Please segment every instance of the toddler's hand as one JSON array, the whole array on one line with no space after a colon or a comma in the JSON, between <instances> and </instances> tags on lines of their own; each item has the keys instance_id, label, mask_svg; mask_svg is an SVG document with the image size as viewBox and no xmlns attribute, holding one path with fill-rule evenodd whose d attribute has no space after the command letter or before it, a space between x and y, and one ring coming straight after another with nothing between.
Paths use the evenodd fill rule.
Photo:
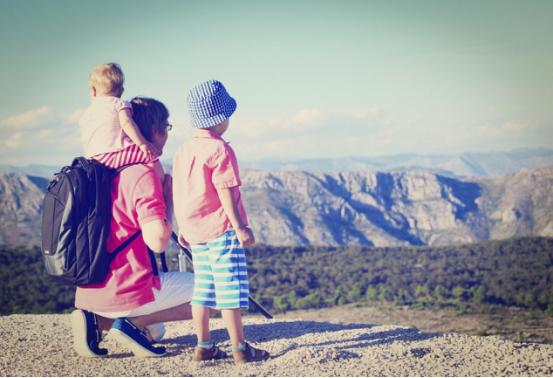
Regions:
<instances>
[{"instance_id":1,"label":"toddler's hand","mask_svg":"<svg viewBox=\"0 0 553 378\"><path fill-rule=\"evenodd\" d=\"M190 246L189 244L183 236L179 233L178 237L178 241L180 245L188 249L190 248Z\"/></svg>"},{"instance_id":2,"label":"toddler's hand","mask_svg":"<svg viewBox=\"0 0 553 378\"><path fill-rule=\"evenodd\" d=\"M161 152L154 145L149 142L147 142L140 145L139 146L139 147L143 153L147 155L149 159L154 159L160 156Z\"/></svg>"},{"instance_id":3,"label":"toddler's hand","mask_svg":"<svg viewBox=\"0 0 553 378\"><path fill-rule=\"evenodd\" d=\"M252 231L249 227L242 227L236 230L237 237L240 243L241 247L246 247L255 243L255 238Z\"/></svg>"}]
</instances>

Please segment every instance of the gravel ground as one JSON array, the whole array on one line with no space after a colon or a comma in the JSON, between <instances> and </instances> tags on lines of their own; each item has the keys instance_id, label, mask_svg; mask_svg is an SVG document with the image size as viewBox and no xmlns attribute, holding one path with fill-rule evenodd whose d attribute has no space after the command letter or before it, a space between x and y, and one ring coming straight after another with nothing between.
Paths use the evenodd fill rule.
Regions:
<instances>
[{"instance_id":1,"label":"gravel ground","mask_svg":"<svg viewBox=\"0 0 553 378\"><path fill-rule=\"evenodd\" d=\"M109 358L89 359L77 356L73 351L69 315L13 315L0 317L0 375L7 376L484 376L553 376L553 345L516 343L495 337L481 337L453 334L441 334L422 332L414 328L389 325L359 324L342 324L319 321L295 319L279 319L268 321L255 317L244 317L247 338L254 344L269 351L274 357L266 362L237 366L231 360L195 365L190 363L195 339L190 321L168 324L166 337L162 344L168 348L168 356L156 359L137 359L107 336L102 344L110 350ZM213 319L213 337L225 350L230 348L220 319Z\"/></svg>"},{"instance_id":2,"label":"gravel ground","mask_svg":"<svg viewBox=\"0 0 553 378\"><path fill-rule=\"evenodd\" d=\"M451 309L415 309L410 307L381 302L365 303L350 304L320 309L302 310L294 311L279 315L280 318L300 319L318 321L332 321L339 319L341 323L352 323L363 322L368 319L372 322L378 324L392 324L416 328L425 332L457 333L480 336L496 335L508 340L519 342L547 344L553 344L553 317L542 311L534 311L513 307L499 307L488 309L487 313L480 312L464 313Z\"/></svg>"}]
</instances>

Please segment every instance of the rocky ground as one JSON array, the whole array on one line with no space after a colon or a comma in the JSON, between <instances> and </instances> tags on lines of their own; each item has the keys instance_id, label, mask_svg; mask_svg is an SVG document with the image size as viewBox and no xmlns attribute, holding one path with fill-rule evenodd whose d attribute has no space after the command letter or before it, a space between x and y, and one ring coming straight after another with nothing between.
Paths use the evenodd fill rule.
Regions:
<instances>
[{"instance_id":1,"label":"rocky ground","mask_svg":"<svg viewBox=\"0 0 553 378\"><path fill-rule=\"evenodd\" d=\"M417 309L407 306L402 306L384 302L367 302L333 307L317 310L304 310L291 312L279 316L284 318L334 322L338 321L344 323L356 323L368 321L379 324L394 324L409 327L413 327L426 332L459 333L475 336L500 336L505 339L517 342L549 344L553 344L553 317L542 311L534 311L515 307L491 306L484 312L468 312L464 313L453 309Z\"/></svg>"},{"instance_id":2,"label":"rocky ground","mask_svg":"<svg viewBox=\"0 0 553 378\"><path fill-rule=\"evenodd\" d=\"M271 321L266 321L256 316L249 316L244 319L247 337L256 345L269 351L274 358L264 363L235 366L231 360L197 366L190 363L195 339L190 322L169 323L164 344L168 349L168 356L157 359L137 359L107 336L102 344L110 350L109 357L101 359L87 359L78 356L72 351L69 315L12 315L0 318L0 374L6 376L483 376L553 376L553 345L512 342L495 336L481 337L458 334L441 334L421 331L412 327L372 324L369 318L366 322L342 323L335 321L281 317ZM226 349L230 349L220 319L213 319L213 337Z\"/></svg>"}]
</instances>

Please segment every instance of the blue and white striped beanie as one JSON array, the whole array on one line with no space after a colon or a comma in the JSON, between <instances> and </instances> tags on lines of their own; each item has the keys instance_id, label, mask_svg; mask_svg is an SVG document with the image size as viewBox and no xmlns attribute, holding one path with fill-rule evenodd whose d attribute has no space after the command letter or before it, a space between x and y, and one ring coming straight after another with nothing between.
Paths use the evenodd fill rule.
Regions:
<instances>
[{"instance_id":1,"label":"blue and white striped beanie","mask_svg":"<svg viewBox=\"0 0 553 378\"><path fill-rule=\"evenodd\" d=\"M222 83L216 80L209 80L194 87L189 91L188 98L188 105L192 120L193 127L202 129L214 126L224 121L234 113L237 105L235 100L228 93Z\"/></svg>"}]
</instances>

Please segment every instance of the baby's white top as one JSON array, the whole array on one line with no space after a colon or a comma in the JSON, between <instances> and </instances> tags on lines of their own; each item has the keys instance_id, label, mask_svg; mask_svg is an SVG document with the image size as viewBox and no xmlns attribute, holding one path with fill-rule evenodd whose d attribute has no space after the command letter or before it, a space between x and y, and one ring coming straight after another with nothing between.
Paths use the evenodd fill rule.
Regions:
<instances>
[{"instance_id":1,"label":"baby's white top","mask_svg":"<svg viewBox=\"0 0 553 378\"><path fill-rule=\"evenodd\" d=\"M81 141L83 146L85 157L89 158L96 155L111 152L115 152L127 147L133 143L130 138L126 135L121 127L119 120L119 112L127 108L132 109L131 104L117 97L109 96L99 96L93 98L91 103L80 118L79 123L81 134Z\"/></svg>"}]
</instances>

